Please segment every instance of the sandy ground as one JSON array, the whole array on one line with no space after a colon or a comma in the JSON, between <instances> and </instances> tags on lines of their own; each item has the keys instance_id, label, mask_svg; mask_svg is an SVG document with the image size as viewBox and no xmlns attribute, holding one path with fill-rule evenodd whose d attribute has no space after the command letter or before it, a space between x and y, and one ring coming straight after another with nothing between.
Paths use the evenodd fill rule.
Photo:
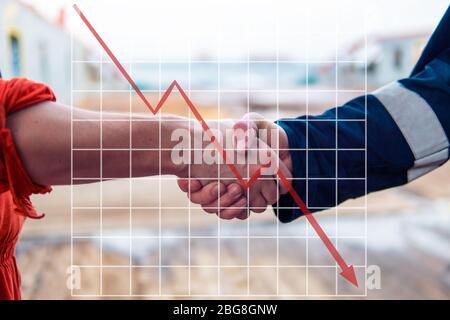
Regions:
<instances>
[{"instance_id":1,"label":"sandy ground","mask_svg":"<svg viewBox=\"0 0 450 320\"><path fill-rule=\"evenodd\" d=\"M415 298L450 298L450 173L449 164L407 186L373 194L365 198L346 202L337 209L317 214L316 218L335 243L338 235L337 247L348 262L358 266L366 265L364 210L351 210L350 207L368 206L367 235L367 265L377 265L381 271L381 289L365 289L365 279L370 279L361 268L356 268L360 289L352 288L341 280L329 254L303 218L287 225L279 224L270 209L263 214L253 215L248 221L222 221L194 206L190 207L185 195L178 191L175 180L166 177L160 184L157 178L105 182L103 189L103 206L122 208L114 210L78 210L71 216L71 187L58 187L49 195L32 197L39 210L48 214L44 220L27 220L18 249L18 258L23 278L23 294L25 299L72 299L78 295L88 298L131 295L144 298L175 298L190 295L194 298L222 296L231 297L303 297L307 295L322 297L333 297L337 295L355 295L378 299ZM99 205L99 184L73 187L73 205L90 207ZM215 108L205 108L201 113L216 118ZM167 110L177 112L179 100L173 100ZM130 204L135 207L155 207L154 209L130 210ZM122 110L119 104L115 107L111 102L110 106L113 111ZM66 285L75 279L73 292ZM73 264L79 266L71 271L70 266L73 257ZM71 233L77 236L71 244ZM103 240L98 239L102 232Z\"/></svg>"},{"instance_id":2,"label":"sandy ground","mask_svg":"<svg viewBox=\"0 0 450 320\"><path fill-rule=\"evenodd\" d=\"M232 296L303 296L366 295L363 286L359 289L351 288L338 277L329 255L303 219L286 225L278 224L270 211L254 216L247 222L221 221L192 207L190 212L186 209L184 195L177 191L174 180L167 185L172 191L161 198L164 209L145 212L132 212L131 219L135 238L131 245L134 250L130 260L130 214L129 210L104 211L104 236L103 247L99 239L75 239L73 246L74 264L82 266L74 274L80 276L79 288L72 292L66 288L70 277L71 251L70 230L70 188L58 188L47 198L42 197L34 203L48 215L44 220L27 222L18 251L19 261L22 270L24 298L68 299L78 295L96 299L100 293L105 296L133 296L147 298L172 297L225 295ZM367 265L377 265L381 270L381 290L367 290L368 298L450 298L450 231L450 191L444 186L450 177L448 165L406 187L381 192L368 196L368 246ZM365 265L364 239L350 239L359 231L363 235L364 211L345 210L346 206L357 206L361 199L340 206L338 227L349 239L339 239L338 248L344 257L356 265ZM89 213L79 219L74 215L74 234L97 236L99 231L98 218ZM315 216L331 238L335 241L336 213L332 210ZM117 190L126 189L128 181L112 182ZM79 187L78 193L92 194L93 186ZM357 268L358 278L363 285L365 278L362 269ZM159 220L161 216L162 240L159 244ZM100 258L104 267L102 274L99 269ZM440 210L439 218L433 214ZM190 232L191 240L186 239ZM277 246L277 227L279 238Z\"/></svg>"}]
</instances>

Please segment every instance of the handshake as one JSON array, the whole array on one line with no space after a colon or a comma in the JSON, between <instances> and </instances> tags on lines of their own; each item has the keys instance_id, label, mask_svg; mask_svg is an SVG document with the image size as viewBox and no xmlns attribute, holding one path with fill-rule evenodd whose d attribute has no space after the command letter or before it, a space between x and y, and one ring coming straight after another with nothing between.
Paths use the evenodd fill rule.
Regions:
<instances>
[{"instance_id":1,"label":"handshake","mask_svg":"<svg viewBox=\"0 0 450 320\"><path fill-rule=\"evenodd\" d=\"M285 177L291 178L292 165L287 136L284 130L274 123L267 120L259 114L252 113L246 115L240 120L236 122L227 121L203 123L199 126L192 124L187 128L174 128L170 137L172 149L170 153L171 162L175 165L179 188L184 191L192 202L201 205L206 212L215 214L224 219L246 219L249 215L250 211L258 213L264 212L268 205L276 203L281 195L288 192L287 188L278 180L277 171L281 170Z\"/></svg>"}]
</instances>

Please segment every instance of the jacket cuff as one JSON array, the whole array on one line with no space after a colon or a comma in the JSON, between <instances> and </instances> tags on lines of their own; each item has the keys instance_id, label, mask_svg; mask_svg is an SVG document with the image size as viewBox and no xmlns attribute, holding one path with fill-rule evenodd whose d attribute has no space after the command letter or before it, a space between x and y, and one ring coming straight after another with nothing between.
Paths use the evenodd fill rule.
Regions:
<instances>
[{"instance_id":1,"label":"jacket cuff","mask_svg":"<svg viewBox=\"0 0 450 320\"><path fill-rule=\"evenodd\" d=\"M299 149L305 148L306 138L302 133L301 135L302 130L293 130L290 126L290 124L294 123L298 126L306 126L306 122L302 119L297 119L294 121L291 119L287 121L280 120L275 122L286 132L288 137L289 147L292 160L293 168L292 176L297 179L292 180L292 185L294 189L299 195L301 198L306 200L306 179L302 179L302 177L306 177L306 165L304 165L305 159ZM286 223L290 222L304 215L303 213L298 207L291 195L288 193L283 195L279 198L278 202L272 205L275 214L281 222Z\"/></svg>"}]
</instances>

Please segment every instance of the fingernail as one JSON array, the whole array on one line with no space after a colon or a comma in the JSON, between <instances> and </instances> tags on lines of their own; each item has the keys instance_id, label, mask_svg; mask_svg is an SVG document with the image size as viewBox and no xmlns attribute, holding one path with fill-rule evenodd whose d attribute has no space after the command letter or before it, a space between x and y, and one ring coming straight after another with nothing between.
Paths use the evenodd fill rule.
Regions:
<instances>
[{"instance_id":1,"label":"fingernail","mask_svg":"<svg viewBox=\"0 0 450 320\"><path fill-rule=\"evenodd\" d=\"M233 185L230 190L230 194L233 196L236 196L241 194L241 188L239 186L235 185Z\"/></svg>"}]
</instances>

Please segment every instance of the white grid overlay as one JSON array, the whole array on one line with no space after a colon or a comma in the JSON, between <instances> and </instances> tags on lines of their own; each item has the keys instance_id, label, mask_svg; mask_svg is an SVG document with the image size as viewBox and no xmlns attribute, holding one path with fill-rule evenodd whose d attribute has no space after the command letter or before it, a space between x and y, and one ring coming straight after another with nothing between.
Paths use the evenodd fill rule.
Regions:
<instances>
[{"instance_id":1,"label":"white grid overlay","mask_svg":"<svg viewBox=\"0 0 450 320\"><path fill-rule=\"evenodd\" d=\"M129 186L129 206L103 206L103 182L100 182L100 207L74 205L74 189L72 184L71 191L71 264L81 269L86 268L99 269L100 275L99 294L77 294L72 288L72 296L88 297L92 296L111 297L164 297L173 296L173 293L163 293L162 286L164 268L188 268L187 294L175 294L180 297L212 297L219 296L228 297L277 296L291 297L366 296L365 277L359 280L364 289L362 294L339 294L339 266L335 263L328 265L311 265L309 259L310 239L319 239L305 222L305 235L287 236L280 234L280 222L276 220L276 236L251 236L251 219L241 223L246 225L246 234L239 236L221 234L222 221L217 218L217 236L196 236L191 234L191 216L193 209L190 203L186 206L162 206L162 182L175 179L161 176L157 177L159 201L158 206L134 206L132 201L133 185L131 179ZM278 26L279 22L277 17L276 27L277 43L276 60L251 60L249 46L247 50L247 60L234 61L221 60L220 41L217 50L217 59L205 61L192 59L190 46L188 61L180 60L174 62L188 64L188 79L186 91L189 97L194 93L217 93L217 105L219 118L221 113L221 93L236 93L245 94L247 112L251 112L250 101L250 92L274 93L276 97L276 114L278 119L283 117L283 112L280 108L279 93L302 92L306 93L306 115L310 114L309 100L311 92L333 92L335 96L335 104L338 105L339 92L367 94L367 50L365 52L365 61L347 61L338 59L339 30L336 22L336 44L334 60L313 61L309 60L308 47L306 47L307 59L299 61L281 61L278 46ZM135 121L149 121L140 119L116 119L107 121L128 121L130 130L130 149L102 148L103 100L103 94L117 92L129 94L129 112L132 112L133 91L130 85L129 90L103 90L103 65L112 63L104 60L103 52L98 60L74 60L74 43L72 34L71 49L71 105L74 106L74 93L98 93L100 97L100 148L75 148L73 142L73 126L74 122L90 120L74 119L72 111L71 137L72 149L71 161L72 171L72 182L99 178L75 177L73 170L73 155L78 151L101 151L100 164L100 181L103 181L103 151L128 150L130 165L129 173L132 177L132 150L152 150L143 148L132 148L132 126ZM217 239L217 294L196 294L191 291L192 283L191 272L193 268L211 267L210 264L191 266L191 243L192 239ZM279 83L279 66L284 63L304 63L306 67L306 80L309 77L310 64L333 63L335 67L335 89L311 89L307 80L303 89L281 90ZM339 250L338 242L341 239L364 239L364 264L354 264L355 268L367 269L367 199L364 199L364 206L358 206L333 209L335 224L334 236L329 234L329 237ZM306 204L309 205L308 188L310 180L318 180L322 178L309 178L308 173L308 155L311 150L335 151L336 167L335 178L336 202L338 197L338 181L342 178L338 177L338 151L361 151L365 152L366 170L365 178L345 178L345 180L364 180L367 191L367 148L338 149L338 124L342 121L363 121L367 125L367 98L365 104L365 118L360 120L335 118L336 134L335 148L310 149L308 141L309 137L309 121L321 121L316 119L308 119L306 129L306 148L297 150L306 152L306 177L297 179L306 181ZM191 89L191 63L217 63L217 90ZM256 90L250 88L250 67L251 63L276 63L276 87L270 90ZM338 67L340 63L364 64L364 90L347 90L339 89ZM188 216L188 236L163 236L162 216L163 210L186 209ZM280 294L279 277L284 268L306 267L305 294ZM250 241L254 239L276 239L276 263L272 265L250 265ZM221 67L228 63L241 63L247 65L247 89L228 90L221 88ZM364 211L364 235L339 237L338 218L340 210L353 210L358 209ZM129 236L108 236L103 234L103 223L104 211L111 209L123 210L129 213ZM129 289L127 294L104 294L103 271L105 267L110 268L129 268ZM157 210L158 222L158 234L154 236L134 236L133 231L133 213L134 209L148 209ZM99 64L100 68L100 90L80 90L74 88L74 68L87 63ZM188 239L188 263L180 265L173 264L167 265L162 262L162 243L163 239ZM78 210L98 210L100 214L100 232L98 236L81 236L74 234L74 216ZM246 239L246 265L221 265L221 243L222 239ZM305 263L301 265L280 265L280 239L305 239ZM251 268L276 268L276 292L272 294L260 294L250 291ZM105 265L103 259L103 239L112 239L129 242L129 265ZM133 239L151 239L158 242L158 265L133 265ZM100 240L100 260L98 265L76 265L74 259L74 240ZM335 285L333 294L316 294L309 291L310 279L309 268L334 268ZM156 268L158 273L158 292L150 294L135 294L132 285L133 270L140 268ZM221 272L223 268L241 268L246 268L246 289L244 293L232 294L221 292ZM143 93L158 93L159 99L164 91L161 78L163 62L163 57L158 58L159 86L158 90L142 90ZM155 63L154 60L131 60L121 62L129 67L129 72L133 78L133 63ZM163 149L159 148L159 165L161 174L161 153ZM308 21L306 33L311 37L309 25ZM367 127L365 127L365 145L367 145ZM159 126L159 141L161 146L161 126ZM312 209L329 209L322 207L308 207ZM365 31L365 48L367 49L367 36ZM161 120L161 112L156 116ZM191 110L188 117L192 118Z\"/></svg>"}]
</instances>

